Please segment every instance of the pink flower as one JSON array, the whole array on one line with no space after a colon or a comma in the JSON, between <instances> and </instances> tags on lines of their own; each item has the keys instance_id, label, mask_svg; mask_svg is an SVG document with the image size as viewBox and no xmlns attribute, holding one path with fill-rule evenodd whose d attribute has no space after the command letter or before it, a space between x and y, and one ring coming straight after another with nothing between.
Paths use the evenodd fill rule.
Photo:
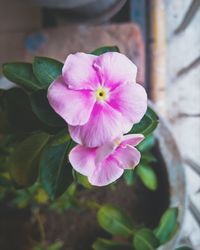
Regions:
<instances>
[{"instance_id":1,"label":"pink flower","mask_svg":"<svg viewBox=\"0 0 200 250\"><path fill-rule=\"evenodd\" d=\"M139 122L145 113L147 108L147 96L143 87L135 82L137 69L135 65L124 55L116 52L109 52L99 56L82 53L78 53L69 55L66 60L62 71L62 75L51 84L48 90L48 99L51 106L69 125L69 131L73 140L80 144L90 147L95 147L100 146L129 131L135 123Z\"/></svg>"},{"instance_id":2,"label":"pink flower","mask_svg":"<svg viewBox=\"0 0 200 250\"><path fill-rule=\"evenodd\" d=\"M107 143L99 148L88 148L82 145L78 145L72 149L69 155L69 160L74 169L78 172L88 177L89 182L93 185L100 186L108 185L118 179L123 173L125 169L133 169L139 163L141 155L139 151L134 147L137 145L143 140L144 136L140 134L133 135L126 135L112 142Z\"/></svg>"}]
</instances>

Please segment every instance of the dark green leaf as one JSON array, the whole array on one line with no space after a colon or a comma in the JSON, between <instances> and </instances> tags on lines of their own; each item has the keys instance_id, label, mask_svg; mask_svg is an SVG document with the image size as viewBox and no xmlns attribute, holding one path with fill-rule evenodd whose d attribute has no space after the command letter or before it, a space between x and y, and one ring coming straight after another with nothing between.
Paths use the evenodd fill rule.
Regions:
<instances>
[{"instance_id":1,"label":"dark green leaf","mask_svg":"<svg viewBox=\"0 0 200 250\"><path fill-rule=\"evenodd\" d=\"M54 136L52 139L51 143L52 147L54 145L58 145L63 144L68 142L71 138L68 132L68 129L66 128L64 128L55 135ZM72 144L71 147L75 147L73 146L77 145L73 142L70 143Z\"/></svg>"},{"instance_id":2,"label":"dark green leaf","mask_svg":"<svg viewBox=\"0 0 200 250\"><path fill-rule=\"evenodd\" d=\"M138 175L143 183L148 189L152 190L156 190L158 185L157 178L157 177L153 169L152 168L145 165L140 164L136 169Z\"/></svg>"},{"instance_id":3,"label":"dark green leaf","mask_svg":"<svg viewBox=\"0 0 200 250\"><path fill-rule=\"evenodd\" d=\"M120 235L126 237L130 236L132 233L133 226L130 218L122 211L118 208L115 207L111 205L104 205L98 210L97 217L99 223L102 228L112 234Z\"/></svg>"},{"instance_id":4,"label":"dark green leaf","mask_svg":"<svg viewBox=\"0 0 200 250\"><path fill-rule=\"evenodd\" d=\"M175 232L177 227L177 223L178 209L176 208L169 208L163 215L161 218L159 225L154 231L156 236L159 240L161 244L163 244L167 242L172 237Z\"/></svg>"},{"instance_id":5,"label":"dark green leaf","mask_svg":"<svg viewBox=\"0 0 200 250\"><path fill-rule=\"evenodd\" d=\"M158 124L158 117L154 111L149 107L148 107L147 111L141 121L132 127L131 131L128 133L133 134L131 133L138 134L136 133L143 134L145 136L146 136L152 133L156 128Z\"/></svg>"},{"instance_id":6,"label":"dark green leaf","mask_svg":"<svg viewBox=\"0 0 200 250\"><path fill-rule=\"evenodd\" d=\"M47 146L43 152L41 157L40 166L40 180L44 188L52 199L56 198L57 197L64 193L69 185L72 181L71 165L69 164L68 159L68 155L69 151L71 148L71 140L69 140L69 141L63 144L53 145L53 143Z\"/></svg>"},{"instance_id":7,"label":"dark green leaf","mask_svg":"<svg viewBox=\"0 0 200 250\"><path fill-rule=\"evenodd\" d=\"M34 75L33 73L32 64L30 63L25 63L17 62L15 63L7 63L3 65L3 73L6 78L24 88L27 90L33 91L36 90L40 89L42 86L41 84Z\"/></svg>"},{"instance_id":8,"label":"dark green leaf","mask_svg":"<svg viewBox=\"0 0 200 250\"><path fill-rule=\"evenodd\" d=\"M12 186L12 185L11 181L6 178L2 176L0 176L0 187L8 187Z\"/></svg>"},{"instance_id":9,"label":"dark green leaf","mask_svg":"<svg viewBox=\"0 0 200 250\"><path fill-rule=\"evenodd\" d=\"M139 151L143 153L144 152L149 151L155 144L155 139L154 135L150 134L149 135L145 137L145 138L137 147Z\"/></svg>"},{"instance_id":10,"label":"dark green leaf","mask_svg":"<svg viewBox=\"0 0 200 250\"><path fill-rule=\"evenodd\" d=\"M193 250L193 248L186 246L182 246L175 249L176 250Z\"/></svg>"},{"instance_id":11,"label":"dark green leaf","mask_svg":"<svg viewBox=\"0 0 200 250\"><path fill-rule=\"evenodd\" d=\"M143 165L144 163L144 165L148 165L153 162L157 162L157 160L153 153L146 151L147 152L143 152L141 156L141 161L139 162Z\"/></svg>"},{"instance_id":12,"label":"dark green leaf","mask_svg":"<svg viewBox=\"0 0 200 250\"><path fill-rule=\"evenodd\" d=\"M2 110L0 110L0 134L6 133L6 132L10 126L8 122L6 112Z\"/></svg>"},{"instance_id":13,"label":"dark green leaf","mask_svg":"<svg viewBox=\"0 0 200 250\"><path fill-rule=\"evenodd\" d=\"M42 84L43 88L47 88L58 76L62 74L62 71L63 63L60 62L54 59L49 58L45 57L35 57L33 63L33 71L36 77L39 81Z\"/></svg>"},{"instance_id":14,"label":"dark green leaf","mask_svg":"<svg viewBox=\"0 0 200 250\"><path fill-rule=\"evenodd\" d=\"M8 128L10 127L7 116L6 112L5 97L4 97L6 92L7 91L4 90L0 91L0 134L6 134L7 131L8 133Z\"/></svg>"},{"instance_id":15,"label":"dark green leaf","mask_svg":"<svg viewBox=\"0 0 200 250\"><path fill-rule=\"evenodd\" d=\"M17 145L9 160L10 166L10 172L12 177L17 184L21 186L30 186L36 181L38 173L38 168L41 151L44 147L49 139L49 135L45 133L36 133L27 138L18 144Z\"/></svg>"},{"instance_id":16,"label":"dark green leaf","mask_svg":"<svg viewBox=\"0 0 200 250\"><path fill-rule=\"evenodd\" d=\"M126 170L124 171L124 175L123 176L125 181L128 186L132 186L135 182L136 178L136 172L134 170L130 169L131 170Z\"/></svg>"},{"instance_id":17,"label":"dark green leaf","mask_svg":"<svg viewBox=\"0 0 200 250\"><path fill-rule=\"evenodd\" d=\"M67 189L60 197L50 204L50 208L56 210L56 212L60 213L64 213L67 209L72 208L79 208L77 202L76 195L77 191L77 187L75 183L73 181L72 183Z\"/></svg>"},{"instance_id":18,"label":"dark green leaf","mask_svg":"<svg viewBox=\"0 0 200 250\"><path fill-rule=\"evenodd\" d=\"M133 243L136 250L156 250L159 245L159 243L154 234L151 230L145 228L136 232L134 236Z\"/></svg>"},{"instance_id":19,"label":"dark green leaf","mask_svg":"<svg viewBox=\"0 0 200 250\"><path fill-rule=\"evenodd\" d=\"M132 250L132 247L130 245L121 243L115 241L99 238L93 243L92 248L95 250Z\"/></svg>"},{"instance_id":20,"label":"dark green leaf","mask_svg":"<svg viewBox=\"0 0 200 250\"><path fill-rule=\"evenodd\" d=\"M53 110L49 104L47 97L47 92L44 90L40 90L31 94L30 99L31 104L32 108L33 111L40 120L45 124L55 127L62 127L67 126L66 122Z\"/></svg>"},{"instance_id":21,"label":"dark green leaf","mask_svg":"<svg viewBox=\"0 0 200 250\"><path fill-rule=\"evenodd\" d=\"M4 92L4 94L2 98L7 124L7 129L8 131L17 132L17 131L22 132L29 132L40 129L41 124L40 122L32 111L29 100L28 96L22 89L18 88L13 88Z\"/></svg>"},{"instance_id":22,"label":"dark green leaf","mask_svg":"<svg viewBox=\"0 0 200 250\"><path fill-rule=\"evenodd\" d=\"M57 241L51 244L44 244L44 242L40 243L42 242L37 243L32 250L63 250L63 245L65 244L61 241Z\"/></svg>"},{"instance_id":23,"label":"dark green leaf","mask_svg":"<svg viewBox=\"0 0 200 250\"><path fill-rule=\"evenodd\" d=\"M120 52L118 47L116 46L104 46L106 47L102 47L95 49L97 50L92 51L91 54L98 55L96 56L109 52Z\"/></svg>"},{"instance_id":24,"label":"dark green leaf","mask_svg":"<svg viewBox=\"0 0 200 250\"><path fill-rule=\"evenodd\" d=\"M13 205L18 208L24 208L31 204L31 200L33 196L33 193L31 189L29 188L30 189L26 189L16 190L15 194L12 201L12 205ZM32 187L34 186L33 184Z\"/></svg>"}]
</instances>

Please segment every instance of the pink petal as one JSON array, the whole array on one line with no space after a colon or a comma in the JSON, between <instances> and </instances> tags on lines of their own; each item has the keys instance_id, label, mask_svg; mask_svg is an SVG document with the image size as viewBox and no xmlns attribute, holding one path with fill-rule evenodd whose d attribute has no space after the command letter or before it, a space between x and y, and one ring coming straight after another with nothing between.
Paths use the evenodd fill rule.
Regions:
<instances>
[{"instance_id":1,"label":"pink petal","mask_svg":"<svg viewBox=\"0 0 200 250\"><path fill-rule=\"evenodd\" d=\"M122 85L121 85L113 90L110 94L110 99L108 102L114 109L120 112L129 125L129 127L127 124L127 130L123 132L126 133L130 130L129 128L140 121L144 115L147 109L147 95L145 89L140 85L135 83L126 84Z\"/></svg>"},{"instance_id":2,"label":"pink petal","mask_svg":"<svg viewBox=\"0 0 200 250\"><path fill-rule=\"evenodd\" d=\"M86 123L89 119L94 105L95 101L94 97L91 91L87 90L73 90L69 89L62 78L61 76L60 78L56 79L50 86L48 90L48 94L47 95L49 103L56 113L58 113L65 121L71 125L82 125Z\"/></svg>"},{"instance_id":3,"label":"pink petal","mask_svg":"<svg viewBox=\"0 0 200 250\"><path fill-rule=\"evenodd\" d=\"M130 60L124 55L120 53L116 52L109 52L99 56L95 61L94 66L96 69L98 73L102 83L104 83L105 86L113 88L116 84L129 83L135 82L136 80L137 68L134 63Z\"/></svg>"},{"instance_id":4,"label":"pink petal","mask_svg":"<svg viewBox=\"0 0 200 250\"><path fill-rule=\"evenodd\" d=\"M104 186L109 184L113 182L119 178L123 173L123 169L119 168L119 164L117 160L111 155L103 161L97 165L93 173L88 179L91 184L97 186Z\"/></svg>"},{"instance_id":5,"label":"pink petal","mask_svg":"<svg viewBox=\"0 0 200 250\"><path fill-rule=\"evenodd\" d=\"M95 152L97 151L93 148L87 148L83 146L79 145L78 145L71 150L69 154L69 160L74 169L78 172L84 175L88 176L92 174L95 168L94 161L94 159L96 154Z\"/></svg>"},{"instance_id":6,"label":"pink petal","mask_svg":"<svg viewBox=\"0 0 200 250\"><path fill-rule=\"evenodd\" d=\"M80 135L83 128L83 126L74 126L68 125L68 130L70 135L73 140L74 141L79 144L83 144L82 141L82 140Z\"/></svg>"},{"instance_id":7,"label":"pink petal","mask_svg":"<svg viewBox=\"0 0 200 250\"><path fill-rule=\"evenodd\" d=\"M122 139L122 141L120 145L121 147L122 145L122 147L127 145L136 146L144 139L144 136L141 134L127 134L129 135L124 135Z\"/></svg>"},{"instance_id":8,"label":"pink petal","mask_svg":"<svg viewBox=\"0 0 200 250\"><path fill-rule=\"evenodd\" d=\"M95 163L96 164L97 164L103 160L108 156L113 153L116 147L115 141L114 140L110 142L108 142L97 148L96 152Z\"/></svg>"},{"instance_id":9,"label":"pink petal","mask_svg":"<svg viewBox=\"0 0 200 250\"><path fill-rule=\"evenodd\" d=\"M141 155L139 151L135 148L133 146L127 145L125 146L119 146L114 153L113 156L120 164L120 167L123 169L131 169L138 165L140 161Z\"/></svg>"},{"instance_id":10,"label":"pink petal","mask_svg":"<svg viewBox=\"0 0 200 250\"><path fill-rule=\"evenodd\" d=\"M93 66L94 61L97 57L97 56L89 54L78 52L80 53L71 54L68 56L64 64L64 66L62 72L63 77L68 86L73 89L95 89L95 86L97 86L99 82L99 79Z\"/></svg>"},{"instance_id":11,"label":"pink petal","mask_svg":"<svg viewBox=\"0 0 200 250\"><path fill-rule=\"evenodd\" d=\"M95 103L94 108L91 114L89 121L85 125L81 126L69 126L69 131L71 136L73 140L88 147L97 147L102 145L106 143L107 142L111 141L121 135L122 135L123 129L124 131L125 122L123 122L121 114L116 110L115 110L110 106L104 102L105 103L103 103L97 102L99 103Z\"/></svg>"}]
</instances>

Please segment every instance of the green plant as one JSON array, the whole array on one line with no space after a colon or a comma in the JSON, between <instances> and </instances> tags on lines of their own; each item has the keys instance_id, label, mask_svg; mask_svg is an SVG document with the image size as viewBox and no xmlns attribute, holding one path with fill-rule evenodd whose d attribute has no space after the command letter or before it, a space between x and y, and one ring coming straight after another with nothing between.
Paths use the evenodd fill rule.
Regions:
<instances>
[{"instance_id":1,"label":"green plant","mask_svg":"<svg viewBox=\"0 0 200 250\"><path fill-rule=\"evenodd\" d=\"M119 238L120 240L97 239L93 245L93 250L99 250L103 249L107 250L116 249L125 249L146 250L150 250L157 249L161 245L165 244L176 232L178 225L178 208L171 208L167 209L161 218L159 224L155 229L145 228L134 224L134 222L120 209L111 205L104 205L99 208L97 214L97 218L100 226L105 230L111 234L113 239L119 236L123 237L124 239Z\"/></svg>"},{"instance_id":2,"label":"green plant","mask_svg":"<svg viewBox=\"0 0 200 250\"><path fill-rule=\"evenodd\" d=\"M124 179L127 185L132 186L130 185L134 185L135 181L139 178L143 185L150 190L154 191L156 190L158 185L157 176L154 170L151 166L151 164L157 161L153 153L152 152L152 148L154 147L155 143L155 138L153 134L150 134L146 136L146 137L137 147L141 153L141 160L138 166L133 170L126 170L124 174Z\"/></svg>"},{"instance_id":3,"label":"green plant","mask_svg":"<svg viewBox=\"0 0 200 250\"><path fill-rule=\"evenodd\" d=\"M72 140L68 131L66 122L57 114L49 104L47 97L47 91L51 83L62 74L63 63L53 59L44 57L35 57L32 63L16 62L18 63L7 63L3 65L3 75L18 86L8 90L0 90L0 188L1 192L0 197L1 202L5 201L9 196L9 202L18 208L30 208L38 223L41 235L41 242L37 243L34 250L57 250L62 249L62 243L58 242L51 244L46 242L44 229L40 217L40 211L44 206L62 213L67 209L71 208L79 210L85 207L98 210L97 215L98 221L101 227L112 235L117 235L125 238L125 243L106 239L98 239L93 245L94 250L109 249L136 249L140 250L153 249L169 240L174 233L177 227L177 209L168 210L163 216L158 227L154 230L136 227L129 217L119 209L110 205L100 205L93 201L82 202L76 197L80 187L84 189L93 189L92 185L88 182L88 178L73 170L69 161L68 156L71 149L76 145ZM149 106L141 121L132 127L130 134L143 134L146 138L137 147L142 156L139 166L134 170L126 170L124 174L124 178L127 185L133 185L136 178L139 178L146 187L153 191L157 189L157 176L150 163L157 161L151 151L155 142L153 132L158 124L158 118L155 112ZM119 52L119 48L115 47L102 47L90 53L98 56L107 52ZM170 222L171 227L165 226Z\"/></svg>"}]
</instances>

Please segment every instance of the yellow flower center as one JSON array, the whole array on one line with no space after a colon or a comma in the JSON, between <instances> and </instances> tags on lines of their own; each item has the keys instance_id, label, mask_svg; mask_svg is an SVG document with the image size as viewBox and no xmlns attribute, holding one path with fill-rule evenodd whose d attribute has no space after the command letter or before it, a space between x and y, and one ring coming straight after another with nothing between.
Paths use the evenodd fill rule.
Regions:
<instances>
[{"instance_id":1,"label":"yellow flower center","mask_svg":"<svg viewBox=\"0 0 200 250\"><path fill-rule=\"evenodd\" d=\"M95 96L98 101L105 101L108 97L109 96L108 91L106 88L100 87L95 91Z\"/></svg>"},{"instance_id":2,"label":"yellow flower center","mask_svg":"<svg viewBox=\"0 0 200 250\"><path fill-rule=\"evenodd\" d=\"M117 139L114 141L116 146L119 146L121 142L121 140L119 139Z\"/></svg>"}]
</instances>

